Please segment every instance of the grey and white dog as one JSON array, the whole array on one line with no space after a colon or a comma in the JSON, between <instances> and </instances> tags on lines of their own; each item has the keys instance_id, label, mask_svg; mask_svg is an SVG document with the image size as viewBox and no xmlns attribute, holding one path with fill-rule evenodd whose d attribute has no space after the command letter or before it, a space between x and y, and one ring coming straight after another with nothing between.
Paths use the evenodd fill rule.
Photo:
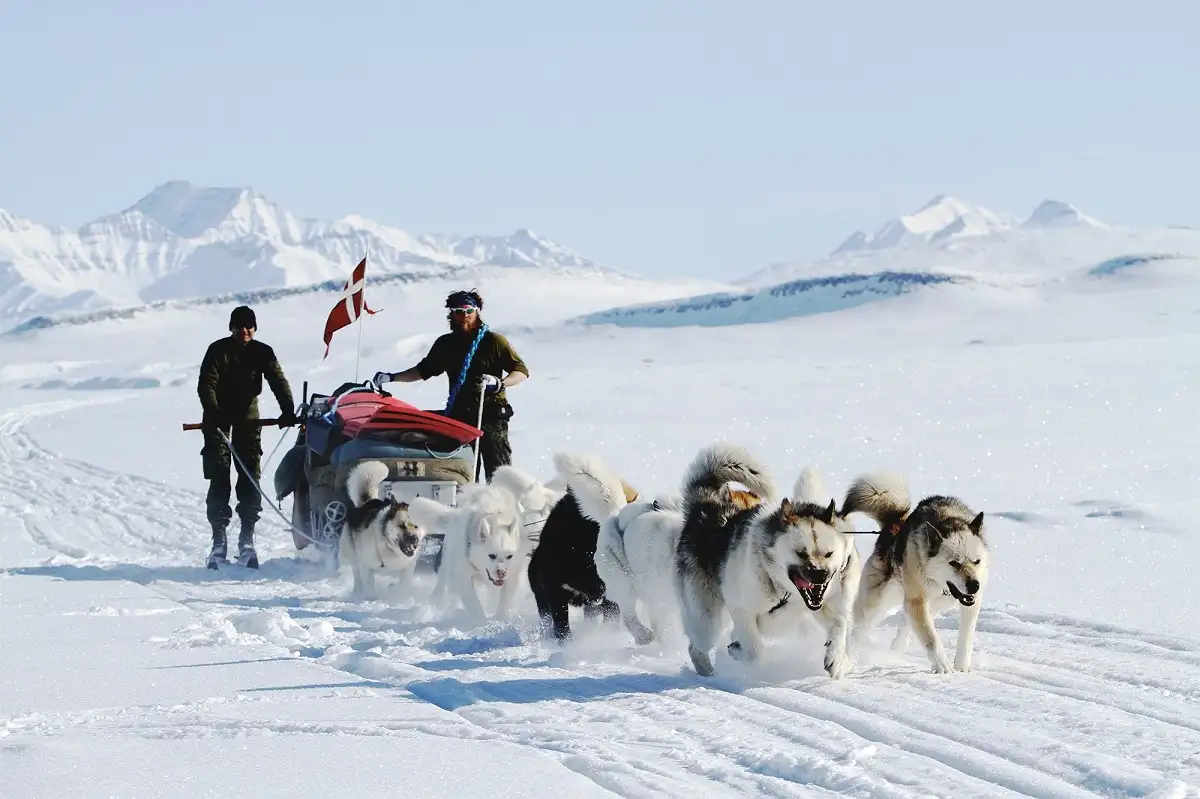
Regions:
<instances>
[{"instance_id":1,"label":"grey and white dog","mask_svg":"<svg viewBox=\"0 0 1200 799\"><path fill-rule=\"evenodd\" d=\"M797 482L796 497L778 500L775 482L766 466L739 445L719 442L700 451L686 473L682 487L684 522L676 549L676 590L692 662L698 673L706 677L715 673L710 654L722 625L722 611L728 611L733 620L733 636L728 648L731 657L748 662L757 661L763 649L763 639L797 631L806 607L827 630L824 665L831 678L840 679L850 667L847 640L861 565L854 543L844 531L833 500L825 507L814 501L823 490L814 470L806 469ZM739 500L729 483L743 484L759 501L751 503Z\"/></svg>"},{"instance_id":2,"label":"grey and white dog","mask_svg":"<svg viewBox=\"0 0 1200 799\"><path fill-rule=\"evenodd\" d=\"M908 487L903 477L886 471L856 477L847 491L842 510L844 517L858 511L877 521L881 529L871 556L865 562L861 590L855 605L854 637L864 639L872 627L890 610L902 601L904 612L892 649L899 652L908 650L910 626L922 644L935 672L971 671L975 630L990 563L990 550L985 536L983 512L975 513L957 497L930 495L911 508ZM956 605L960 606L960 621L955 659L952 667L932 621L935 615Z\"/></svg>"},{"instance_id":3,"label":"grey and white dog","mask_svg":"<svg viewBox=\"0 0 1200 799\"><path fill-rule=\"evenodd\" d=\"M364 598L376 598L376 574L393 574L405 581L412 578L418 559L418 550L427 532L412 520L409 503L379 498L379 487L389 474L389 466L379 461L363 461L350 471L346 481L346 491L351 501L339 539L339 565L348 565L353 575L353 595Z\"/></svg>"}]
</instances>

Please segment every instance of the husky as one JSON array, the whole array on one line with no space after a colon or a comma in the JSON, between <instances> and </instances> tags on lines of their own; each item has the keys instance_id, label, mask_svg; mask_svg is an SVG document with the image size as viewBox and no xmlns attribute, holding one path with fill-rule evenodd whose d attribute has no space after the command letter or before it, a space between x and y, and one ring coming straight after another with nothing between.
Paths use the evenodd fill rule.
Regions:
<instances>
[{"instance_id":1,"label":"husky","mask_svg":"<svg viewBox=\"0 0 1200 799\"><path fill-rule=\"evenodd\" d=\"M529 564L529 583L535 599L545 634L561 642L570 638L569 607L582 605L586 616L602 615L607 622L619 617L619 607L606 597L606 585L597 572L595 556L600 524L638 498L638 493L621 479L607 464L595 456L554 453L555 469L566 484L566 492L551 510Z\"/></svg>"},{"instance_id":2,"label":"husky","mask_svg":"<svg viewBox=\"0 0 1200 799\"><path fill-rule=\"evenodd\" d=\"M507 490L514 496L521 507L523 534L529 544L530 553L540 537L540 532L551 509L566 491L565 482L558 478L551 482L543 484L531 475L511 465L502 465L496 469L489 481L491 485L498 486Z\"/></svg>"},{"instance_id":3,"label":"husky","mask_svg":"<svg viewBox=\"0 0 1200 799\"><path fill-rule=\"evenodd\" d=\"M408 503L379 499L378 488L390 473L387 465L379 461L363 461L355 466L347 476L346 489L351 502L339 537L338 560L340 564L349 564L353 575L353 594L366 598L376 598L376 576L381 573L399 575L404 581L412 577L418 558L418 551L427 531L412 520Z\"/></svg>"},{"instance_id":4,"label":"husky","mask_svg":"<svg viewBox=\"0 0 1200 799\"><path fill-rule=\"evenodd\" d=\"M525 560L520 507L510 492L497 486L483 484L467 486L460 495L460 505L451 507L425 497L415 497L410 503L409 515L426 529L437 529L443 532L443 556L430 602L444 608L448 592L452 592L458 596L469 615L482 622L487 617L478 592L478 586L498 588L499 596L496 607L496 618L510 617Z\"/></svg>"},{"instance_id":5,"label":"husky","mask_svg":"<svg viewBox=\"0 0 1200 799\"><path fill-rule=\"evenodd\" d=\"M852 604L862 570L858 554L832 499L824 508L816 502L820 481L814 469L806 469L795 484L795 498L778 499L775 481L767 467L741 446L720 441L700 451L686 472L682 487L684 524L676 550L676 586L690 658L698 674L707 677L715 673L709 652L715 647L724 609L733 617L733 635L727 650L732 658L751 663L760 658L764 638L781 636L803 621L796 596L826 630L824 668L833 679L841 679L850 668L847 640L852 620ZM737 481L761 500L748 509L733 500L730 483Z\"/></svg>"},{"instance_id":6,"label":"husky","mask_svg":"<svg viewBox=\"0 0 1200 799\"><path fill-rule=\"evenodd\" d=\"M843 516L858 511L875 520L881 527L873 552L865 563L862 589L855 603L855 634L863 637L889 610L902 601L905 612L892 648L900 652L907 651L910 625L925 649L934 672L971 671L974 632L990 564L990 550L985 536L983 511L976 514L959 498L936 495L927 497L910 509L909 491L905 479L888 471L856 477L847 491L842 510ZM957 604L960 608L960 624L953 668L933 624L933 616Z\"/></svg>"},{"instance_id":7,"label":"husky","mask_svg":"<svg viewBox=\"0 0 1200 799\"><path fill-rule=\"evenodd\" d=\"M617 604L621 611L622 621L639 647L661 639L678 610L674 592L675 553L684 524L682 496L678 494L664 494L651 501L634 501L600 525L595 562L598 573L607 586L606 596ZM757 506L762 500L750 491L728 490L728 502L739 511ZM644 624L636 611L640 600L650 625Z\"/></svg>"}]
</instances>

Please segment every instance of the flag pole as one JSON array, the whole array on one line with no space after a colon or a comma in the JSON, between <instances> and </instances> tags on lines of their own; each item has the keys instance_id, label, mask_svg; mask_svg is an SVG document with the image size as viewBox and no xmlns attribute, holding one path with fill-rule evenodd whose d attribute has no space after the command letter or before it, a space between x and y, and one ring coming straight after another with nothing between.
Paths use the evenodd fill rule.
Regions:
<instances>
[{"instance_id":1,"label":"flag pole","mask_svg":"<svg viewBox=\"0 0 1200 799\"><path fill-rule=\"evenodd\" d=\"M362 295L362 308L359 312L358 325L358 340L356 352L356 359L355 382L357 383L359 379L359 366L361 354L362 330L366 307L365 296L366 272L364 268ZM365 246L363 262L365 262L369 256L369 240Z\"/></svg>"}]
</instances>

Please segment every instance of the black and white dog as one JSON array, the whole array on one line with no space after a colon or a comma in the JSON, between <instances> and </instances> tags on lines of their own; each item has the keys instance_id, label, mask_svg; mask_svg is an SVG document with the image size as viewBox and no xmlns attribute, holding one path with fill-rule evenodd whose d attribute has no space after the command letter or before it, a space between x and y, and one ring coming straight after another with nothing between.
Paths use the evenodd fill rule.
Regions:
<instances>
[{"instance_id":1,"label":"black and white dog","mask_svg":"<svg viewBox=\"0 0 1200 799\"><path fill-rule=\"evenodd\" d=\"M339 564L350 566L354 578L353 594L365 598L374 598L376 594L376 575L381 573L399 576L403 580L409 579L415 570L420 546L426 532L410 519L408 503L381 499L378 492L379 486L389 473L387 465L379 461L365 461L355 466L347 476L346 488L351 504L348 509L339 540Z\"/></svg>"}]
</instances>

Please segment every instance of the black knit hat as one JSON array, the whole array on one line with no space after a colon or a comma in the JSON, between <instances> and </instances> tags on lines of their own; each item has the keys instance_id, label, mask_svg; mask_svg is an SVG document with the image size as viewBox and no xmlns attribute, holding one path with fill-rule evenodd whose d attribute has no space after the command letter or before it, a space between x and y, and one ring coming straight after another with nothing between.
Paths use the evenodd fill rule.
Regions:
<instances>
[{"instance_id":1,"label":"black knit hat","mask_svg":"<svg viewBox=\"0 0 1200 799\"><path fill-rule=\"evenodd\" d=\"M243 327L257 329L256 317L253 310L247 306L242 305L236 308L231 312L229 324L232 329L239 329Z\"/></svg>"}]
</instances>

